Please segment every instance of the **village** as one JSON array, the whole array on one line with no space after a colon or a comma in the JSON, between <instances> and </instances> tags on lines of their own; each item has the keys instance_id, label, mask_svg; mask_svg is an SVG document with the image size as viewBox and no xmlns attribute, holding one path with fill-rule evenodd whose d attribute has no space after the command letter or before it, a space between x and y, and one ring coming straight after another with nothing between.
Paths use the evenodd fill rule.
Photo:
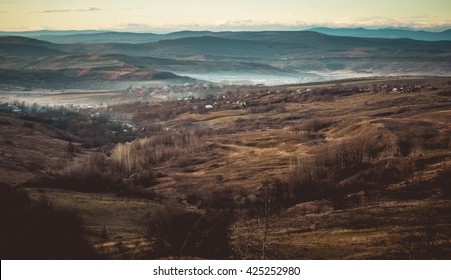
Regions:
<instances>
[{"instance_id":1,"label":"village","mask_svg":"<svg viewBox=\"0 0 451 280\"><path fill-rule=\"evenodd\" d=\"M79 119L87 124L112 122L112 134L127 134L131 137L136 137L147 129L143 126L139 126L130 114L124 114L120 108L125 105L129 107L138 106L136 102L148 102L154 100L175 101L180 112L199 114L205 114L213 110L233 110L244 109L250 113L270 109L278 104L289 102L301 103L313 98L332 101L338 96L344 96L357 93L383 93L388 94L421 93L425 90L433 91L437 89L436 85L429 83L419 83L415 80L411 79L392 81L387 79L382 82L369 80L368 83L360 83L354 86L354 81L344 81L332 84L327 87L318 87L314 84L306 84L277 87L266 87L260 84L246 87L211 83L186 83L182 85L173 85L169 84L161 86L139 85L131 86L117 93L111 103L106 102L96 103L68 103L60 105L45 103L56 94L60 96L72 96L70 92L64 93L46 92L21 92L14 94L2 95L0 106L0 112L16 114L25 118L36 119L61 127L66 127L68 118L73 118L72 113L76 113ZM77 98L85 100L85 94L88 99L104 93L81 93L74 95L73 99ZM255 101L265 96L272 96L270 100L265 104ZM245 89L247 94L240 94Z\"/></svg>"},{"instance_id":2,"label":"village","mask_svg":"<svg viewBox=\"0 0 451 280\"><path fill-rule=\"evenodd\" d=\"M149 97L160 98L166 100L189 100L199 98L205 98L207 95L220 93L224 88L225 86L221 84L209 83L186 83L183 85L177 85L169 84L162 86L154 87L156 86L137 85L139 86L130 86L122 91L125 95L129 96L138 97Z\"/></svg>"}]
</instances>

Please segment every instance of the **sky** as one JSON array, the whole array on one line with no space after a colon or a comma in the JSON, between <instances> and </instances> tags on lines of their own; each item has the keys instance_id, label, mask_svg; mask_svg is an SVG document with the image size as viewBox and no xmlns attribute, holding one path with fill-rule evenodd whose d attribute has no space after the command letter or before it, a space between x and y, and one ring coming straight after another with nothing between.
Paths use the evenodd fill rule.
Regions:
<instances>
[{"instance_id":1,"label":"sky","mask_svg":"<svg viewBox=\"0 0 451 280\"><path fill-rule=\"evenodd\" d=\"M110 30L144 32L158 32L184 30L298 30L314 26L339 27L365 27L370 28L393 27L403 27L428 30L443 30L451 27L451 0L226 0L128 0L124 1L102 0L0 0L0 31L61 30Z\"/></svg>"}]
</instances>

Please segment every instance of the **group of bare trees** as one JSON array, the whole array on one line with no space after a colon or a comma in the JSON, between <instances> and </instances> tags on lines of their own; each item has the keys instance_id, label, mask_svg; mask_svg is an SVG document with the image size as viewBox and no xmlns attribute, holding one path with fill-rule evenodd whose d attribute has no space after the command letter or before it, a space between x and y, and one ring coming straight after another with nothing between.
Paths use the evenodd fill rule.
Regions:
<instances>
[{"instance_id":1,"label":"group of bare trees","mask_svg":"<svg viewBox=\"0 0 451 280\"><path fill-rule=\"evenodd\" d=\"M163 133L149 137L138 139L132 142L122 143L117 144L112 151L111 156L113 160L117 165L119 171L129 175L133 173L148 169L154 165L176 157L194 152L199 143L199 138L194 131L189 131L185 132L171 132Z\"/></svg>"},{"instance_id":2,"label":"group of bare trees","mask_svg":"<svg viewBox=\"0 0 451 280\"><path fill-rule=\"evenodd\" d=\"M367 168L372 163L379 160L396 157L399 153L399 148L395 136L385 137L378 137L374 135L366 135L354 138L329 145L314 154L304 156L292 159L290 162L290 168L284 180L290 187L290 189L296 201L308 201L324 197L330 194L330 190L342 180L356 173L363 168Z\"/></svg>"},{"instance_id":3,"label":"group of bare trees","mask_svg":"<svg viewBox=\"0 0 451 280\"><path fill-rule=\"evenodd\" d=\"M275 240L275 227L278 217L286 206L287 198L287 185L276 177L263 181L256 195L241 196L227 191L215 191L207 199L211 202L204 204L205 208L188 209L178 204L168 204L158 210L151 212L143 221L144 234L151 245L149 257L186 257L256 259L263 259L274 258ZM222 203L216 203L219 198Z\"/></svg>"}]
</instances>

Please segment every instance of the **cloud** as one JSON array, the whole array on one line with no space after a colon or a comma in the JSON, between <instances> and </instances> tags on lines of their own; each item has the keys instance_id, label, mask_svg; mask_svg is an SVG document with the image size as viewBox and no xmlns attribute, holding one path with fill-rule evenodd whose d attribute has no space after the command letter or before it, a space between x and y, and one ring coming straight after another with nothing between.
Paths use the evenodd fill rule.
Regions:
<instances>
[{"instance_id":1,"label":"cloud","mask_svg":"<svg viewBox=\"0 0 451 280\"><path fill-rule=\"evenodd\" d=\"M105 9L104 9L96 7L87 7L89 8L71 9L63 9L45 10L38 13L60 13L77 12L94 12L103 10L107 10Z\"/></svg>"},{"instance_id":2,"label":"cloud","mask_svg":"<svg viewBox=\"0 0 451 280\"><path fill-rule=\"evenodd\" d=\"M211 22L197 23L166 23L132 22L118 23L113 25L98 27L97 29L136 32L152 32L163 33L184 30L236 31L285 30L303 30L315 27L346 28L354 28L361 27L373 29L390 27L401 28L410 28L418 30L424 30L439 31L451 28L451 22L429 21L418 22L412 23L411 21L401 18L395 20L390 18L382 17L372 17L364 18L362 17L357 19L345 18L335 21L298 21L294 20L280 21L258 21L249 19L235 20L226 20L220 19Z\"/></svg>"},{"instance_id":3,"label":"cloud","mask_svg":"<svg viewBox=\"0 0 451 280\"><path fill-rule=\"evenodd\" d=\"M370 18L344 18L334 21L319 21L315 22L311 21L298 21L294 20L290 21L264 21L242 20L219 20L213 23L202 25L203 28L218 30L300 30L312 27L323 26L323 27L340 28L353 28L357 27L374 28L399 27L409 27L415 29L424 29L445 28L451 26L451 21L444 21L436 20L433 18L419 17L415 20L411 18L403 18L395 19L384 17L374 17Z\"/></svg>"},{"instance_id":4,"label":"cloud","mask_svg":"<svg viewBox=\"0 0 451 280\"><path fill-rule=\"evenodd\" d=\"M118 24L105 28L108 29L118 30L129 31L137 31L135 32L144 31L148 31L152 29L152 26L147 24L137 23L118 23Z\"/></svg>"}]
</instances>

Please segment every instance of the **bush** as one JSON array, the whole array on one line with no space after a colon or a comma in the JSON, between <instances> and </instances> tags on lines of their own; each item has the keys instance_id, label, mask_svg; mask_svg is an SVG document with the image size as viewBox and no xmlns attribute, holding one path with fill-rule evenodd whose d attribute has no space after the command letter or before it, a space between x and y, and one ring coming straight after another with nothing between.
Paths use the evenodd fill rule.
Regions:
<instances>
[{"instance_id":1,"label":"bush","mask_svg":"<svg viewBox=\"0 0 451 280\"><path fill-rule=\"evenodd\" d=\"M75 152L76 151L76 147L72 142L68 142L66 150L67 150L67 152L71 154Z\"/></svg>"},{"instance_id":2,"label":"bush","mask_svg":"<svg viewBox=\"0 0 451 280\"><path fill-rule=\"evenodd\" d=\"M47 187L52 187L87 192L113 192L120 188L120 183L118 186L118 181L115 176L110 176L107 174L108 168L105 155L101 153L93 153L85 157L71 162L59 173L52 177L42 178L32 185L39 185Z\"/></svg>"},{"instance_id":3,"label":"bush","mask_svg":"<svg viewBox=\"0 0 451 280\"><path fill-rule=\"evenodd\" d=\"M232 253L228 243L228 228L232 217L228 211L219 211L207 210L203 213L189 211L177 205L167 205L167 206L149 214L144 221L144 227L147 238L151 244L151 248L150 257L180 257L185 256L216 259L230 257Z\"/></svg>"},{"instance_id":4,"label":"bush","mask_svg":"<svg viewBox=\"0 0 451 280\"><path fill-rule=\"evenodd\" d=\"M441 171L438 175L434 180L434 184L442 190L442 194L445 199L450 199L451 197L451 188L449 182L449 181L451 177L451 168L449 165L448 167Z\"/></svg>"},{"instance_id":5,"label":"bush","mask_svg":"<svg viewBox=\"0 0 451 280\"><path fill-rule=\"evenodd\" d=\"M24 127L32 129L34 128L34 123L32 122L24 122Z\"/></svg>"},{"instance_id":6,"label":"bush","mask_svg":"<svg viewBox=\"0 0 451 280\"><path fill-rule=\"evenodd\" d=\"M131 184L127 185L124 185L117 191L116 195L120 197L133 197L152 200L156 200L158 198L158 194L153 190L151 189L147 189L143 187L138 185L138 186Z\"/></svg>"},{"instance_id":7,"label":"bush","mask_svg":"<svg viewBox=\"0 0 451 280\"><path fill-rule=\"evenodd\" d=\"M314 119L309 120L304 123L301 128L304 131L312 133L317 132L322 129L330 125L330 123L325 121L314 118Z\"/></svg>"},{"instance_id":8,"label":"bush","mask_svg":"<svg viewBox=\"0 0 451 280\"><path fill-rule=\"evenodd\" d=\"M38 202L32 202L26 193L13 188L4 184L0 184L0 220L1 224L0 237L0 255L1 259L93 259L97 257L93 249L83 237L83 222L80 216L76 212L69 210L54 207L48 200L42 200Z\"/></svg>"},{"instance_id":9,"label":"bush","mask_svg":"<svg viewBox=\"0 0 451 280\"><path fill-rule=\"evenodd\" d=\"M93 153L86 157L71 162L58 173L36 179L36 180L26 182L23 186L30 187L40 187L64 189L85 192L96 192L100 193L109 192L114 192L121 188L123 184L116 176L111 176L106 173L108 168L104 155L100 153Z\"/></svg>"}]
</instances>

